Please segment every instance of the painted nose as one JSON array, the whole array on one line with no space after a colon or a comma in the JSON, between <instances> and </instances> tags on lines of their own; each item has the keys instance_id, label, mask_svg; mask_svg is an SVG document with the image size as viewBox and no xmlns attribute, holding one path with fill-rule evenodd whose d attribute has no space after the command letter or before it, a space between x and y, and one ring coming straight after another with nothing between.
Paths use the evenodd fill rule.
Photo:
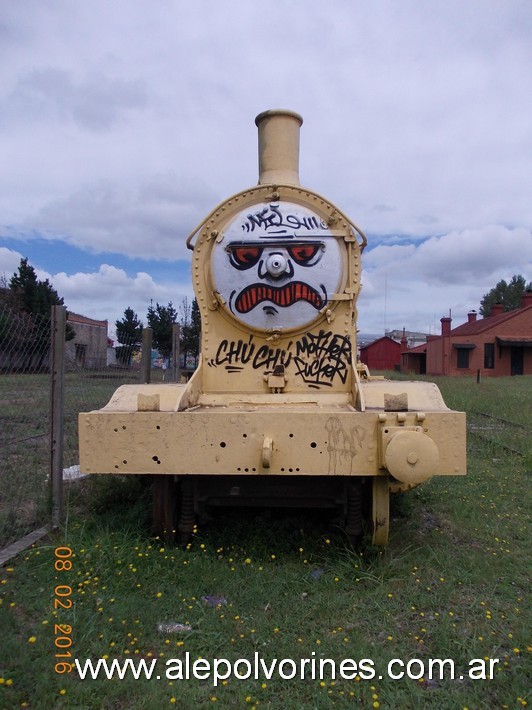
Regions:
<instances>
[{"instance_id":1,"label":"painted nose","mask_svg":"<svg viewBox=\"0 0 532 710\"><path fill-rule=\"evenodd\" d=\"M287 260L283 255L279 254L271 254L266 260L266 268L269 274L273 277L278 277L285 273L288 265Z\"/></svg>"}]
</instances>

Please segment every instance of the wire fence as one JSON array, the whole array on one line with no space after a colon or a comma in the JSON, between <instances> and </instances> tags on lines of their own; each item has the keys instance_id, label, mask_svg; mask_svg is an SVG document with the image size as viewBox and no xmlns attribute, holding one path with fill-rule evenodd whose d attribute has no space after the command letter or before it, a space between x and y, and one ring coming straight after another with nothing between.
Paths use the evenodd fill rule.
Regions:
<instances>
[{"instance_id":1,"label":"wire fence","mask_svg":"<svg viewBox=\"0 0 532 710\"><path fill-rule=\"evenodd\" d=\"M16 538L21 531L27 532L45 521L48 513L48 501L46 481L49 471L49 363L50 319L29 316L12 311L6 304L0 304L0 442L0 542Z\"/></svg>"},{"instance_id":2,"label":"wire fence","mask_svg":"<svg viewBox=\"0 0 532 710\"><path fill-rule=\"evenodd\" d=\"M0 549L39 527L50 524L56 491L52 485L53 457L59 462L62 474L59 483L62 490L63 480L75 479L78 460L78 439L77 418L79 412L100 408L106 404L118 386L151 378L151 357L147 357L147 371L142 372L138 346L132 343L129 347L132 358L117 364L112 348L108 358L106 332L103 347L92 357L79 357L89 351L91 335L86 328L81 342L74 323L75 338L65 343L65 328L61 330L56 341L62 354L60 371L54 370L54 330L52 317L22 314L11 309L7 304L0 302ZM54 427L60 431L61 441L55 440ZM57 383L62 385L61 398L57 398ZM162 372L155 371L153 379L162 378Z\"/></svg>"},{"instance_id":3,"label":"wire fence","mask_svg":"<svg viewBox=\"0 0 532 710\"><path fill-rule=\"evenodd\" d=\"M468 431L472 438L469 443L471 448L476 447L485 450L488 445L495 452L512 454L532 461L532 442L530 428L526 423L513 421L483 412L471 411L468 415Z\"/></svg>"}]
</instances>

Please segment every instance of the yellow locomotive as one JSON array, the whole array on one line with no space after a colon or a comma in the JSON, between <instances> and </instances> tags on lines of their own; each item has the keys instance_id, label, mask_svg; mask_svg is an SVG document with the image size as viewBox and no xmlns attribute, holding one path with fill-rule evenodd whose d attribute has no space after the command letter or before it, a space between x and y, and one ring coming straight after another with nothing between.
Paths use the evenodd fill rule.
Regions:
<instances>
[{"instance_id":1,"label":"yellow locomotive","mask_svg":"<svg viewBox=\"0 0 532 710\"><path fill-rule=\"evenodd\" d=\"M388 540L390 494L410 489L434 475L463 475L466 471L465 414L448 410L435 383L375 380L356 359L357 298L360 288L361 254L367 242L363 233L341 210L319 194L300 185L298 165L301 117L290 110L269 110L256 117L259 137L259 183L225 200L209 214L186 240L192 251L192 276L202 321L201 362L188 384L122 385L103 409L79 415L81 472L99 474L146 474L154 476L154 523L157 533L179 532L182 539L189 537L198 515L215 505L246 505L328 507L340 509L347 535L354 540L362 534L364 502L369 502L372 543L383 546Z\"/></svg>"}]
</instances>

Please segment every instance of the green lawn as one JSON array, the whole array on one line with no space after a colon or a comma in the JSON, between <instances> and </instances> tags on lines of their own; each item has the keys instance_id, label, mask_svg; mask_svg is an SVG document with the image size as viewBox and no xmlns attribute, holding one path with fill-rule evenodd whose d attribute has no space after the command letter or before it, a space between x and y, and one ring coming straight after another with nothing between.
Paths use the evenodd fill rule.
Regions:
<instances>
[{"instance_id":1,"label":"green lawn","mask_svg":"<svg viewBox=\"0 0 532 710\"><path fill-rule=\"evenodd\" d=\"M51 392L50 373L42 374L4 374L0 376L0 447L2 458L0 469L0 548L43 525L50 521L50 398ZM118 386L138 380L138 373L125 370L110 370L105 372L87 371L66 373L64 387L64 468L78 464L77 412L100 408L106 404Z\"/></svg>"},{"instance_id":2,"label":"green lawn","mask_svg":"<svg viewBox=\"0 0 532 710\"><path fill-rule=\"evenodd\" d=\"M449 406L470 412L475 424L469 436L468 477L434 479L395 501L389 548L355 553L337 528L314 514L292 516L258 512L220 513L208 528L198 530L187 550L167 546L149 534L150 491L137 479L94 478L68 489L66 526L61 534L34 547L0 571L0 620L3 644L0 665L0 707L62 708L259 707L327 708L333 705L390 708L518 708L526 705L530 676L530 614L527 596L530 584L529 481L532 377L475 381L467 379L437 380ZM191 659L253 660L256 652L268 668L275 659L308 660L305 678L282 679L278 673L244 680L174 680L164 677L169 659L184 660L188 651ZM69 654L78 659L158 660L152 679L80 679L76 672L57 674L53 667ZM412 671L425 670L417 680L389 678L386 671L389 660L413 661ZM468 665L472 659L495 659L493 680L468 678ZM456 676L429 677L429 659L453 659ZM343 659L364 660L358 677L342 678L338 670ZM325 661L325 678L311 677L313 660L317 668L321 658L336 662L336 678L331 678L331 663ZM513 424L527 426L528 435L522 436ZM288 662L282 667L287 675L292 667ZM237 666L244 676L247 665Z\"/></svg>"}]
</instances>

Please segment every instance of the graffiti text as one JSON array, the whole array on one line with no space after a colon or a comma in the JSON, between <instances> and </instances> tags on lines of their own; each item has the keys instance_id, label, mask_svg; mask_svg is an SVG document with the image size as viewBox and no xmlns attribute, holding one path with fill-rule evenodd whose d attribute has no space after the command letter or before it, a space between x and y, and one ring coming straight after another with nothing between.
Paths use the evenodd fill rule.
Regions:
<instances>
[{"instance_id":1,"label":"graffiti text","mask_svg":"<svg viewBox=\"0 0 532 710\"><path fill-rule=\"evenodd\" d=\"M242 230L248 232L252 232L256 229L280 231L285 229L309 231L326 228L326 224L320 219L313 215L303 216L290 213L283 213L278 204L272 204L253 214L248 214L247 219L241 226Z\"/></svg>"},{"instance_id":2,"label":"graffiti text","mask_svg":"<svg viewBox=\"0 0 532 710\"><path fill-rule=\"evenodd\" d=\"M212 367L222 366L229 372L239 372L247 365L255 369L264 368L271 371L278 365L288 366L294 362L296 369L295 374L311 387L332 386L337 376L343 384L347 379L351 357L351 343L349 337L320 330L318 334L308 333L296 341L290 341L285 348L272 347L267 344L257 345L252 334L247 340L223 340L219 343L215 356L207 363Z\"/></svg>"},{"instance_id":3,"label":"graffiti text","mask_svg":"<svg viewBox=\"0 0 532 710\"><path fill-rule=\"evenodd\" d=\"M348 337L321 330L317 335L309 333L302 337L296 344L296 355L294 359L297 370L297 375L301 376L304 381L311 386L332 386L334 378L338 376L342 383L346 382L351 355L351 342Z\"/></svg>"}]
</instances>

